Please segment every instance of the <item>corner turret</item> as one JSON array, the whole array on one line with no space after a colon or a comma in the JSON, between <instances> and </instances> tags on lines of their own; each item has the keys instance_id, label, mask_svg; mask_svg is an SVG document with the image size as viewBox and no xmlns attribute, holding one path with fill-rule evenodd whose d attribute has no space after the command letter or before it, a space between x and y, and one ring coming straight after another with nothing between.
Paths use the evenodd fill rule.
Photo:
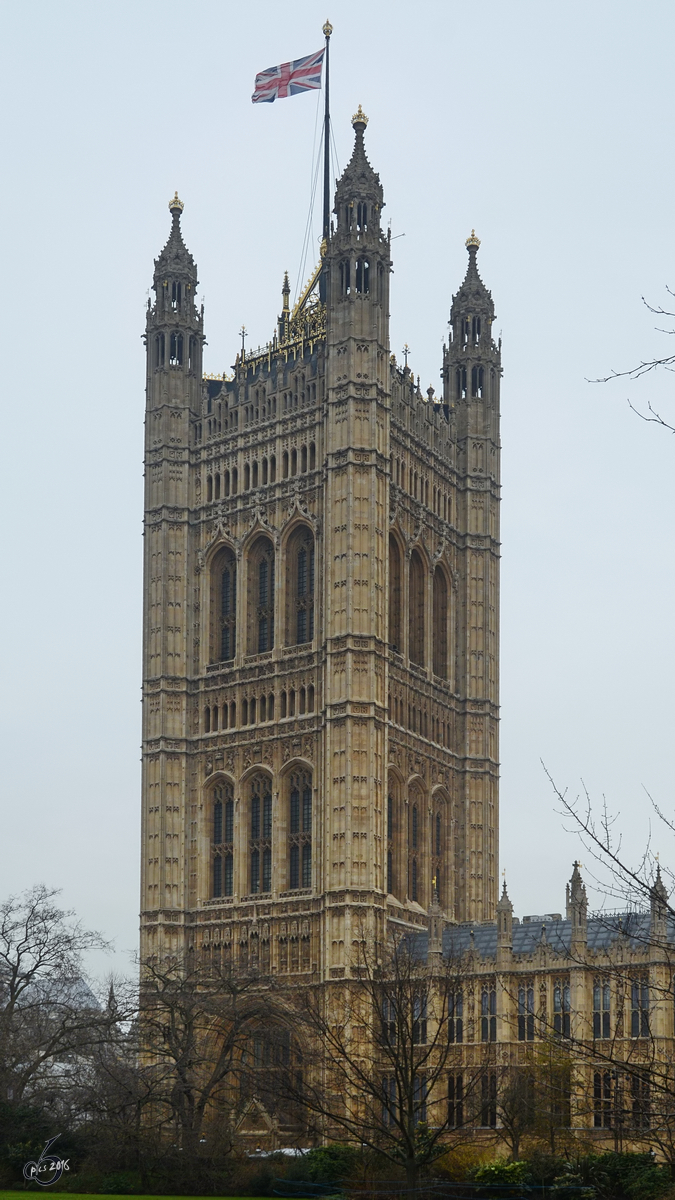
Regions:
<instances>
[{"instance_id":1,"label":"corner turret","mask_svg":"<svg viewBox=\"0 0 675 1200\"><path fill-rule=\"evenodd\" d=\"M148 365L148 385L147 408L155 408L163 402L182 404L186 399L194 416L200 412L203 333L203 310L198 311L194 300L198 283L196 263L184 243L180 224L184 205L176 193L168 205L172 216L172 224L168 240L155 262L153 281L155 304L148 303L146 338Z\"/></svg>"},{"instance_id":2,"label":"corner turret","mask_svg":"<svg viewBox=\"0 0 675 1200\"><path fill-rule=\"evenodd\" d=\"M587 940L587 919L588 905L586 891L580 872L580 863L576 860L573 865L573 874L566 888L566 917L571 923L571 949L585 947Z\"/></svg>"},{"instance_id":3,"label":"corner turret","mask_svg":"<svg viewBox=\"0 0 675 1200\"><path fill-rule=\"evenodd\" d=\"M668 894L661 875L660 864L657 863L656 879L650 893L650 939L653 944L665 949L667 938Z\"/></svg>"},{"instance_id":4,"label":"corner turret","mask_svg":"<svg viewBox=\"0 0 675 1200\"><path fill-rule=\"evenodd\" d=\"M512 932L513 924L513 905L508 895L505 881L504 880L502 895L496 907L497 935L497 968L503 967L511 956L513 940Z\"/></svg>"}]
</instances>

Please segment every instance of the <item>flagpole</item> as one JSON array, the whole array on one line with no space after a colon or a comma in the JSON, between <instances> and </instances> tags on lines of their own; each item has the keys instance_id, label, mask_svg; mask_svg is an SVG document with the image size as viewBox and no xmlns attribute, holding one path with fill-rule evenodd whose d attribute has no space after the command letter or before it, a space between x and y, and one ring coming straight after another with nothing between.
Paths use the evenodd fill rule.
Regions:
<instances>
[{"instance_id":1,"label":"flagpole","mask_svg":"<svg viewBox=\"0 0 675 1200\"><path fill-rule=\"evenodd\" d=\"M327 249L329 233L330 211L330 122L329 101L329 42L332 31L332 27L328 19L322 28L325 36L325 103L324 126L324 182L323 205L323 240Z\"/></svg>"}]
</instances>

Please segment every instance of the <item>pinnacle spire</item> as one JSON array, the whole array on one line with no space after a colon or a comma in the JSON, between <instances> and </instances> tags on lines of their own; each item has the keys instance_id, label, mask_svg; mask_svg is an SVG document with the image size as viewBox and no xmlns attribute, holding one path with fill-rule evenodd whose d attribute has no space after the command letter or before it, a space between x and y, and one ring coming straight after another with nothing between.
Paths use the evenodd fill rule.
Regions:
<instances>
[{"instance_id":1,"label":"pinnacle spire","mask_svg":"<svg viewBox=\"0 0 675 1200\"><path fill-rule=\"evenodd\" d=\"M183 239L181 227L181 218L184 208L184 204L176 191L168 206L172 217L172 223L169 237L163 249L155 262L155 285L159 276L176 275L186 282L191 283L193 290L197 288L197 268L193 257L186 247Z\"/></svg>"},{"instance_id":2,"label":"pinnacle spire","mask_svg":"<svg viewBox=\"0 0 675 1200\"><path fill-rule=\"evenodd\" d=\"M374 171L367 158L364 139L365 130L368 123L368 119L360 104L352 119L355 136L354 148L349 162L336 186L335 207L334 211L338 216L338 228L340 224L340 206L346 204L352 206L359 202L369 202L377 214L379 223L379 211L384 203L382 185L378 174Z\"/></svg>"}]
</instances>

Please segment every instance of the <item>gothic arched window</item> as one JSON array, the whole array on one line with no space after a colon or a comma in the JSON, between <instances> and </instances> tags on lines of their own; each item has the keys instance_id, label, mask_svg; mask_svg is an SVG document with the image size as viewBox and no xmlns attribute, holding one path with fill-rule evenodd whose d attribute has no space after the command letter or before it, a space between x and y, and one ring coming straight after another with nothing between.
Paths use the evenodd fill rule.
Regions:
<instances>
[{"instance_id":1,"label":"gothic arched window","mask_svg":"<svg viewBox=\"0 0 675 1200\"><path fill-rule=\"evenodd\" d=\"M210 657L212 662L227 662L234 659L236 651L236 562L233 552L228 549L223 549L215 556L211 576L211 648Z\"/></svg>"},{"instance_id":2,"label":"gothic arched window","mask_svg":"<svg viewBox=\"0 0 675 1200\"><path fill-rule=\"evenodd\" d=\"M433 670L435 675L444 679L448 678L447 631L448 599L448 589L445 573L441 567L437 566L434 572L433 583Z\"/></svg>"},{"instance_id":3,"label":"gothic arched window","mask_svg":"<svg viewBox=\"0 0 675 1200\"><path fill-rule=\"evenodd\" d=\"M271 892L272 883L272 797L269 777L262 775L255 775L249 784L250 792L250 832L249 845L250 867L250 892L254 894Z\"/></svg>"},{"instance_id":4,"label":"gothic arched window","mask_svg":"<svg viewBox=\"0 0 675 1200\"><path fill-rule=\"evenodd\" d=\"M401 654L402 648L401 623L401 558L399 548L395 538L390 534L389 545L389 641L392 649Z\"/></svg>"},{"instance_id":5,"label":"gothic arched window","mask_svg":"<svg viewBox=\"0 0 675 1200\"><path fill-rule=\"evenodd\" d=\"M171 333L170 338L169 363L173 366L180 366L183 362L183 338L182 334L176 333Z\"/></svg>"},{"instance_id":6,"label":"gothic arched window","mask_svg":"<svg viewBox=\"0 0 675 1200\"><path fill-rule=\"evenodd\" d=\"M274 643L274 614L275 580L274 549L269 538L262 537L257 539L250 551L248 561L248 654L264 653L273 649Z\"/></svg>"},{"instance_id":7,"label":"gothic arched window","mask_svg":"<svg viewBox=\"0 0 675 1200\"><path fill-rule=\"evenodd\" d=\"M304 527L295 531L289 541L286 557L287 568L286 583L287 606L286 639L288 645L309 643L314 639L314 614L315 562L314 539L310 530Z\"/></svg>"},{"instance_id":8,"label":"gothic arched window","mask_svg":"<svg viewBox=\"0 0 675 1200\"><path fill-rule=\"evenodd\" d=\"M365 259L359 259L356 263L355 280L356 278L356 292L365 294L369 293L369 261Z\"/></svg>"},{"instance_id":9,"label":"gothic arched window","mask_svg":"<svg viewBox=\"0 0 675 1200\"><path fill-rule=\"evenodd\" d=\"M312 776L308 770L291 772L289 779L289 816L288 820L289 838L289 890L312 888L311 868L312 864Z\"/></svg>"},{"instance_id":10,"label":"gothic arched window","mask_svg":"<svg viewBox=\"0 0 675 1200\"><path fill-rule=\"evenodd\" d=\"M234 813L233 792L230 784L215 787L213 793L212 828L212 851L213 857L212 880L212 897L233 896L233 821Z\"/></svg>"},{"instance_id":11,"label":"gothic arched window","mask_svg":"<svg viewBox=\"0 0 675 1200\"><path fill-rule=\"evenodd\" d=\"M165 362L165 337L164 333L159 333L155 339L155 367L158 368L163 367Z\"/></svg>"},{"instance_id":12,"label":"gothic arched window","mask_svg":"<svg viewBox=\"0 0 675 1200\"><path fill-rule=\"evenodd\" d=\"M424 616L424 595L425 575L423 563L418 551L413 549L410 561L409 582L409 656L412 663L424 666L424 643L425 639Z\"/></svg>"}]
</instances>

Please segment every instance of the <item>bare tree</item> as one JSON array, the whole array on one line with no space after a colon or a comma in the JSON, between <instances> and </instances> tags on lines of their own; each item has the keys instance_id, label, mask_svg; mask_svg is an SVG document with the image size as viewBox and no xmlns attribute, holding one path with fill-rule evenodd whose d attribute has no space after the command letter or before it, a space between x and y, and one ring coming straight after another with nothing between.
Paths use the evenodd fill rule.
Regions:
<instances>
[{"instance_id":1,"label":"bare tree","mask_svg":"<svg viewBox=\"0 0 675 1200\"><path fill-rule=\"evenodd\" d=\"M92 949L108 948L100 934L87 930L72 920L73 914L58 907L55 901L59 891L39 885L19 896L11 896L0 905L0 1096L14 1102L40 1103L46 1096L53 1099L68 1089L77 1062L108 1036L107 1012L101 1008L87 984L82 961L84 953Z\"/></svg>"},{"instance_id":2,"label":"bare tree","mask_svg":"<svg viewBox=\"0 0 675 1200\"><path fill-rule=\"evenodd\" d=\"M496 1105L496 1114L499 1124L499 1132L501 1139L507 1144L512 1162L518 1161L523 1138L534 1133L537 1126L537 1107L536 1086L537 1078L531 1064L520 1066L511 1066L502 1069L499 1075Z\"/></svg>"},{"instance_id":3,"label":"bare tree","mask_svg":"<svg viewBox=\"0 0 675 1200\"><path fill-rule=\"evenodd\" d=\"M243 976L210 963L186 961L159 965L152 961L143 966L138 1026L141 1068L140 1081L145 1109L149 1108L155 1128L172 1130L182 1151L196 1155L207 1131L212 1143L218 1138L221 1149L231 1150L233 1116L239 1101L239 1082L250 1030L268 1018L270 1009L268 990L257 974Z\"/></svg>"},{"instance_id":4,"label":"bare tree","mask_svg":"<svg viewBox=\"0 0 675 1200\"><path fill-rule=\"evenodd\" d=\"M635 367L622 371L612 370L609 375L590 381L596 383L606 383L616 379L625 378L635 381L645 375L661 368L670 371L675 371L675 353L664 357L650 360L642 360ZM647 405L647 413L640 410L628 399L629 406L641 419L658 424L671 432L675 433L675 427L664 419L653 407L649 401ZM660 307L653 307L642 297L643 302L649 311L657 315L675 319L675 313ZM659 329L660 332L675 336L675 329ZM674 292L669 287L665 288L671 296L675 296Z\"/></svg>"},{"instance_id":5,"label":"bare tree","mask_svg":"<svg viewBox=\"0 0 675 1200\"><path fill-rule=\"evenodd\" d=\"M484 1070L461 1065L462 995L468 973L462 962L445 959L440 952L424 953L419 937L406 932L392 935L385 945L361 935L349 982L343 980L334 988L308 988L294 1006L291 1001L285 1016L292 1021L297 1046L302 1048L284 1070L276 1070L276 1085L290 1102L302 1108L316 1133L343 1138L376 1151L393 1164L404 1167L409 1188L416 1188L419 1172L448 1150L448 1135L462 1137L465 1120L474 1104Z\"/></svg>"}]
</instances>

